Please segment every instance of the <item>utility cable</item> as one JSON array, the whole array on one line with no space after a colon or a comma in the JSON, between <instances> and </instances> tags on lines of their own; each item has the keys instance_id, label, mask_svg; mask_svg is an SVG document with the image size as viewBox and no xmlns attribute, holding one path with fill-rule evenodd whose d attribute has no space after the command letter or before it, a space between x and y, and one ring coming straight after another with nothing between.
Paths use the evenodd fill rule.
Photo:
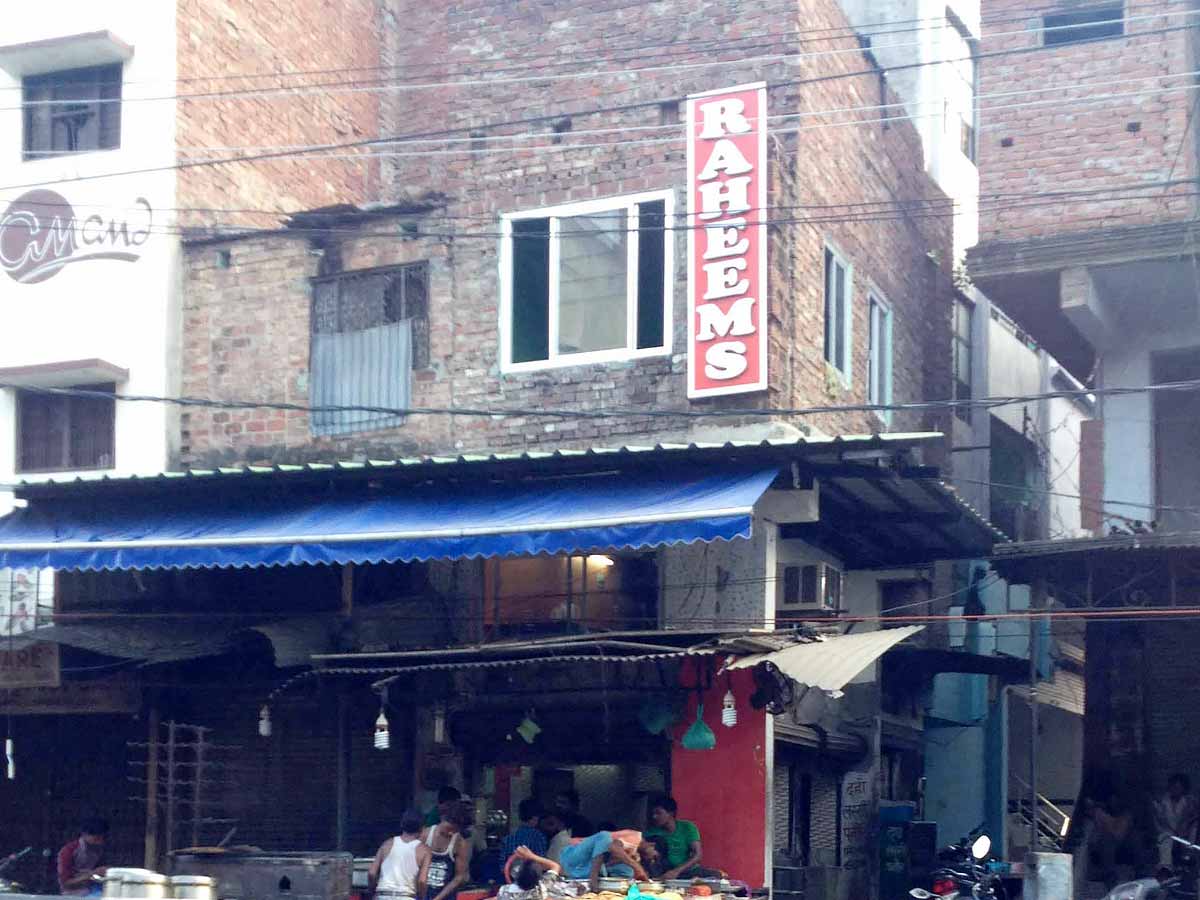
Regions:
<instances>
[{"instance_id":1,"label":"utility cable","mask_svg":"<svg viewBox=\"0 0 1200 900\"><path fill-rule=\"evenodd\" d=\"M534 116L473 126L465 125L443 130L314 145L309 149L331 151L403 141L407 139L443 136L535 123L557 118L580 118L609 112L628 111L660 106L665 102L683 100L682 95L635 102L619 106L599 107L571 112L549 112ZM160 166L69 176L56 179L0 186L0 191L45 187L132 175L141 175L211 166L285 159L297 155L288 151L276 151L194 162L181 162ZM877 67L868 69L831 74L812 78L783 80L766 83L768 88L795 87L864 76L876 76L881 72ZM960 62L1012 56L1057 49L1038 45L976 54L962 58ZM1192 30L1195 25L1185 25L1128 33L1123 39L1140 38ZM954 60L937 60L891 67L888 72L904 71L945 64ZM1099 41L1110 42L1118 38L1098 38L1093 40L1077 42L1074 46L1082 46Z\"/></svg>"},{"instance_id":2,"label":"utility cable","mask_svg":"<svg viewBox=\"0 0 1200 900\"><path fill-rule=\"evenodd\" d=\"M547 65L573 65L606 61L618 54L636 54L638 59L666 56L694 55L713 44L730 49L743 49L743 41L762 41L803 44L857 37L872 39L882 36L937 31L953 26L944 15L916 18L888 20L823 28L742 34L735 37L725 35L709 38L700 38L681 35L672 40L653 44L621 45L604 43L605 56L560 58L570 52L570 48L525 56L500 71L526 70L538 60L551 60ZM121 82L127 86L274 78L278 79L357 72L392 72L434 68L431 64L391 64L387 65L337 67L307 70L281 70L234 74L229 73L193 75L180 78L128 80ZM1060 11L1060 6L1052 4L1042 8L1031 7L1019 15L980 19L981 26L1027 22L1033 17ZM1149 3L1125 3L1124 12L1184 5L1190 0L1156 0ZM1088 27L1129 21L1123 17L1089 22ZM1048 31L1081 27L1068 25L1039 29ZM21 85L0 87L0 91L21 91ZM1106 4L1076 9L1108 9ZM656 54L647 52L661 48L662 52ZM1163 13L1146 17L1161 18ZM894 45L881 45L878 50Z\"/></svg>"}]
</instances>

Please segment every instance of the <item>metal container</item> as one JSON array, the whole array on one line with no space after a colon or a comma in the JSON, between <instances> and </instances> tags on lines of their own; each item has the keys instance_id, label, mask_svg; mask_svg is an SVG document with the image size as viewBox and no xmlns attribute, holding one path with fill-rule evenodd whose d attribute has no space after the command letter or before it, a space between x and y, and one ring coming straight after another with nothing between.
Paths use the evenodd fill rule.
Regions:
<instances>
[{"instance_id":1,"label":"metal container","mask_svg":"<svg viewBox=\"0 0 1200 900\"><path fill-rule=\"evenodd\" d=\"M217 883L217 895L220 900L345 900L351 894L354 859L350 853L321 852L311 853L256 853L234 852L213 853L190 851L171 853L170 858L171 875L200 875L214 878Z\"/></svg>"},{"instance_id":2,"label":"metal container","mask_svg":"<svg viewBox=\"0 0 1200 900\"><path fill-rule=\"evenodd\" d=\"M140 900L163 900L170 896L169 891L168 878L164 875L148 872L129 872L121 878L120 898L140 898Z\"/></svg>"},{"instance_id":3,"label":"metal container","mask_svg":"<svg viewBox=\"0 0 1200 900\"><path fill-rule=\"evenodd\" d=\"M125 868L116 867L107 869L103 882L103 894L104 898L139 897L146 897L151 896L162 897L166 896L166 892L155 894L134 894L125 892L125 884L127 879L133 879L134 883L141 884L137 879L144 879L149 878L153 881L156 877L164 880L160 883L165 885L165 878L150 870L138 868Z\"/></svg>"},{"instance_id":4,"label":"metal container","mask_svg":"<svg viewBox=\"0 0 1200 900\"><path fill-rule=\"evenodd\" d=\"M178 875L170 878L171 895L176 900L217 900L216 883L214 878L207 876L185 875Z\"/></svg>"},{"instance_id":5,"label":"metal container","mask_svg":"<svg viewBox=\"0 0 1200 900\"><path fill-rule=\"evenodd\" d=\"M373 856L365 858L355 858L353 864L352 885L355 890L365 890L369 885L369 870L374 860Z\"/></svg>"}]
</instances>

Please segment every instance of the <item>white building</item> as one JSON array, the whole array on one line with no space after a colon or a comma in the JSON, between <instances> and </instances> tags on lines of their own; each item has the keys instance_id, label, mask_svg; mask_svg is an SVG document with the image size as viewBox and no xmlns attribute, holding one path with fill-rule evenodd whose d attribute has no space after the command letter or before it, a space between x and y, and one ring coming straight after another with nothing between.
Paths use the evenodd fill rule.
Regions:
<instances>
[{"instance_id":1,"label":"white building","mask_svg":"<svg viewBox=\"0 0 1200 900\"><path fill-rule=\"evenodd\" d=\"M172 0L67 0L27 7L6 21L0 51L0 323L0 483L89 473L146 474L170 468L179 436L179 408L159 402L117 402L106 395L160 397L179 394L181 325L180 230L185 227L233 229L278 224L280 213L362 200L371 169L346 160L264 165L210 163L243 147L328 143L377 132L377 113L370 95L345 95L317 103L300 95L256 91L263 73L281 68L280 60L317 61L332 68L376 62L379 50L374 24L375 0L345 0L336 39L303 14L282 20L259 2L230 0L216 12L210 4L179 4ZM74 388L72 395L46 392Z\"/></svg>"},{"instance_id":2,"label":"white building","mask_svg":"<svg viewBox=\"0 0 1200 900\"><path fill-rule=\"evenodd\" d=\"M174 411L164 404L117 403L103 398L104 392L158 396L176 393L178 340L177 241L171 234L175 227L175 101L171 98L176 67L175 44L174 3L76 3L32 6L6 23L4 46L0 47L0 90L5 98L0 121L0 219L3 223L0 286L0 395L0 482L88 471L127 473L162 471L170 458ZM36 389L87 386L95 396L40 394Z\"/></svg>"}]
</instances>

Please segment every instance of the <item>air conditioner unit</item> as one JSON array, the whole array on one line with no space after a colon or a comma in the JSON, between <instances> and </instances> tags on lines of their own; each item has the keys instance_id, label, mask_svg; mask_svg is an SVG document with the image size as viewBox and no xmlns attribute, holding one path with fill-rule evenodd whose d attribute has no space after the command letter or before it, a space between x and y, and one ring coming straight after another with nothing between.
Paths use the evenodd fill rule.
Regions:
<instances>
[{"instance_id":1,"label":"air conditioner unit","mask_svg":"<svg viewBox=\"0 0 1200 900\"><path fill-rule=\"evenodd\" d=\"M777 608L789 610L806 610L837 611L841 607L843 572L836 567L824 562L800 565L780 564L777 576Z\"/></svg>"}]
</instances>

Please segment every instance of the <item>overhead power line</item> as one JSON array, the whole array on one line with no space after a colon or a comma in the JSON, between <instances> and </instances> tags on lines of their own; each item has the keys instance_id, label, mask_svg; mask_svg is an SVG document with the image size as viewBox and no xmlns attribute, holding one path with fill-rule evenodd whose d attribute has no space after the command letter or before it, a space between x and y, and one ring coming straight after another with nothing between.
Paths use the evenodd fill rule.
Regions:
<instances>
[{"instance_id":1,"label":"overhead power line","mask_svg":"<svg viewBox=\"0 0 1200 900\"><path fill-rule=\"evenodd\" d=\"M1149 182L1138 181L1085 188L1027 192L1000 192L979 195L978 205L985 209L1004 209L1023 208L1026 202L1052 204L1087 198L1103 201L1128 199L1123 195L1195 185L1195 179L1178 179L1171 181ZM868 213L926 208L939 209L962 204L943 194L933 196L922 195L906 199L891 197L882 200L803 204L770 204L752 207L745 212L774 211L826 211L857 210ZM267 215L285 219L302 216L305 221L318 223L324 218L338 223L346 218L345 210L286 210L263 207L188 207L157 207L155 212L197 213L240 215ZM495 223L501 216L500 212L485 214L428 212L439 222ZM420 216L422 212L405 213L390 209L361 209L354 212L354 217L366 221ZM288 231L373 235L358 227L325 226L315 224L308 226L289 226ZM72 202L73 209L136 212L144 208L114 203ZM62 207L56 200L24 200L23 205L58 210ZM624 218L625 212L598 212L589 214L589 219ZM702 213L676 209L673 218L686 221ZM375 233L375 235L394 237L393 231ZM67 217L64 221L79 222L78 218ZM0 228L20 226L0 224Z\"/></svg>"},{"instance_id":2,"label":"overhead power line","mask_svg":"<svg viewBox=\"0 0 1200 900\"><path fill-rule=\"evenodd\" d=\"M502 69L488 68L488 72L516 70L527 71L537 60L551 60L547 65L573 65L604 61L621 54L635 54L640 59L668 56L694 55L713 45L730 48L741 48L746 41L805 44L854 37L876 38L887 35L935 31L952 26L945 15L915 18L884 20L853 25L704 37L682 34L669 41L647 44L619 45L605 42L603 57L579 56L568 35L561 48L543 53L525 54ZM125 80L122 85L174 84L255 79L279 79L358 72L398 72L435 69L435 64L398 64L334 67L321 69L260 71L236 74L226 72L171 78ZM1052 4L1042 8L1030 7L1017 16L982 17L979 22L983 26L1029 22L1031 18L1060 9ZM1155 0L1145 3L1125 3L1126 12L1186 5L1191 0ZM2 87L0 91L21 91L21 85ZM1109 7L1101 4L1082 8L1103 11ZM472 65L489 64L493 61L471 60ZM501 57L494 62L506 62L509 57ZM1071 26L1052 26L1049 30Z\"/></svg>"},{"instance_id":3,"label":"overhead power line","mask_svg":"<svg viewBox=\"0 0 1200 900\"><path fill-rule=\"evenodd\" d=\"M492 76L449 80L413 82L393 81L376 84L364 84L360 82L330 82L294 87L257 88L169 95L99 98L88 103L103 104L123 104L147 102L187 102L247 98L262 99L303 96L311 94L386 93L456 88L496 88L512 85L613 77L641 77L658 73L691 71L724 67L733 64L742 65L791 62L843 55L862 55L865 49L856 42L854 46L798 53L777 53L747 56L743 53L734 58L660 64L619 69L597 69L563 73L538 73L499 78ZM1112 19L1107 21L1128 23L1154 19L1189 18L1200 15L1200 10L1183 10ZM14 106L0 107L0 111L15 111L34 106L78 105L79 100L40 100ZM1028 28L990 34L987 39L1029 35ZM888 49L919 47L924 41L887 44ZM1047 32L1078 29L1073 25L1045 27ZM972 61L972 57L938 61L942 64ZM1133 31L1127 35L1133 37L1150 33Z\"/></svg>"},{"instance_id":4,"label":"overhead power line","mask_svg":"<svg viewBox=\"0 0 1200 900\"><path fill-rule=\"evenodd\" d=\"M496 418L523 417L600 420L633 417L701 419L747 417L808 416L835 413L871 412L906 412L971 408L991 409L1045 400L1200 391L1200 379L1148 385L1050 391L1011 396L998 396L974 399L925 400L884 404L861 403L803 407L748 407L713 409L654 409L614 407L606 409L572 409L539 407L391 407L368 405L313 405L242 399L219 399L198 397L121 394L77 388L63 388L0 383L0 388L50 395L86 397L124 402L143 402L218 409L264 409L313 413L358 412L393 416L434 415Z\"/></svg>"},{"instance_id":5,"label":"overhead power line","mask_svg":"<svg viewBox=\"0 0 1200 900\"><path fill-rule=\"evenodd\" d=\"M354 225L330 224L251 225L210 223L200 229L178 224L153 224L144 228L152 235L215 239L239 239L262 234L371 237L418 239L498 238L504 234L491 228L468 229L470 223L494 226L503 216L445 215L429 212L433 226L380 230ZM754 227L881 222L952 217L960 214L961 203L944 196L828 204L783 204L754 207L752 211L783 211L810 212L814 214L766 217ZM1143 183L1052 192L1035 192L985 196L969 211L996 214L1013 210L1057 206L1071 201L1086 200L1097 203L1116 203L1139 199L1178 199L1200 195L1197 191L1162 193L1172 187L1195 186L1190 178L1168 183ZM297 214L265 209L178 208L164 210L179 213L253 214L281 218ZM687 224L694 214L675 212L671 222L656 227L668 232L700 230L707 226L702 222ZM559 234L630 233L639 230L630 224L608 228L560 229ZM407 220L424 215L420 212L367 212L362 216ZM19 218L0 223L0 234L7 228L26 232L30 225ZM78 203L79 209L132 210L143 208ZM55 213L61 207L54 201L34 201L28 205L45 207ZM1137 210L1105 213L1111 219L1142 215ZM342 217L344 212L311 213L313 219ZM83 220L77 216L61 216L62 225L78 225ZM588 217L621 219L625 213L595 213ZM549 240L548 234L522 237ZM467 223L446 228L442 223Z\"/></svg>"},{"instance_id":6,"label":"overhead power line","mask_svg":"<svg viewBox=\"0 0 1200 900\"><path fill-rule=\"evenodd\" d=\"M309 149L327 151L368 147L408 140L452 135L543 122L552 118L581 118L599 114L657 107L666 102L679 102L683 96L657 98L614 106L572 111L547 112L538 115L487 124L465 125L448 129L317 145ZM181 162L160 166L63 177L58 179L0 186L0 190L18 190L133 175L139 175L212 166L288 159L297 155L294 151L275 151L206 160ZM795 87L869 75L876 76L880 71L877 67L802 79L791 79L768 82L768 88ZM956 61L962 62L1019 55L1056 49L1039 45L975 54ZM1126 40L1192 30L1195 26L1190 24L1127 33L1121 38ZM936 60L891 67L886 71L893 72L945 65L956 60ZM1079 41L1075 47L1099 41L1111 42L1115 38L1100 38L1089 41Z\"/></svg>"}]
</instances>

